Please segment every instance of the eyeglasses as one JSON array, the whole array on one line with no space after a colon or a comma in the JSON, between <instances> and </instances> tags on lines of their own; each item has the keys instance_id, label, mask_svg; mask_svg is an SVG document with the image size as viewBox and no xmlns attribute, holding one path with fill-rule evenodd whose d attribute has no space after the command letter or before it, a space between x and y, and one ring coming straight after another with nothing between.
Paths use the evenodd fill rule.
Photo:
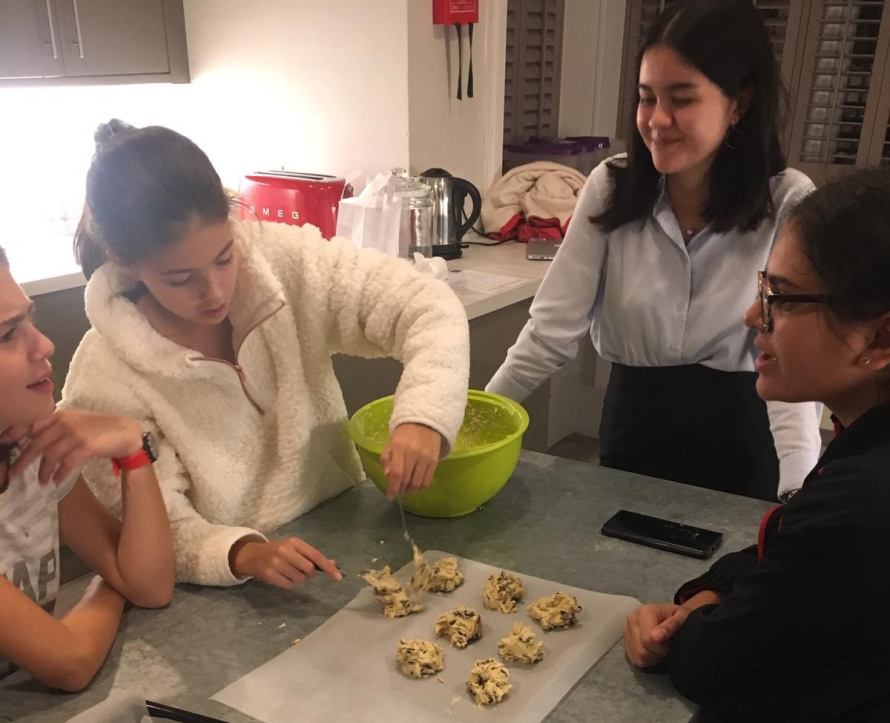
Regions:
<instances>
[{"instance_id":1,"label":"eyeglasses","mask_svg":"<svg viewBox=\"0 0 890 723\"><path fill-rule=\"evenodd\" d=\"M772 305L777 302L814 303L826 303L834 297L829 294L795 294L775 293L770 290L768 280L765 271L758 271L758 296L761 306L762 331L769 334L773 329L773 318Z\"/></svg>"}]
</instances>

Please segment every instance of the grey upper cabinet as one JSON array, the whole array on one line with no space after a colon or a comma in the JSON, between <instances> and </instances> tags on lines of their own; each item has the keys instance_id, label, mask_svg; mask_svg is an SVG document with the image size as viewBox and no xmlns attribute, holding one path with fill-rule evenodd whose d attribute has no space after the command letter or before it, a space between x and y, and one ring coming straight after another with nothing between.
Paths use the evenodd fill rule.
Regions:
<instances>
[{"instance_id":1,"label":"grey upper cabinet","mask_svg":"<svg viewBox=\"0 0 890 723\"><path fill-rule=\"evenodd\" d=\"M62 75L64 71L58 34L58 24L54 22L52 0L0 0L0 78L20 78Z\"/></svg>"},{"instance_id":2,"label":"grey upper cabinet","mask_svg":"<svg viewBox=\"0 0 890 723\"><path fill-rule=\"evenodd\" d=\"M0 85L158 82L188 82L189 76L182 0L0 0Z\"/></svg>"}]
</instances>

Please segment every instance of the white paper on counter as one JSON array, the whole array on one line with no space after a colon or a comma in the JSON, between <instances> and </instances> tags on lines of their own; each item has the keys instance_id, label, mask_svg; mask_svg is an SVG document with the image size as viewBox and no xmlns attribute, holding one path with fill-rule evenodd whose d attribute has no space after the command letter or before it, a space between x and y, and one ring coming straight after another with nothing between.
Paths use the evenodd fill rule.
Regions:
<instances>
[{"instance_id":1,"label":"white paper on counter","mask_svg":"<svg viewBox=\"0 0 890 723\"><path fill-rule=\"evenodd\" d=\"M468 269L450 270L447 282L455 293L466 293L487 296L513 289L528 283L528 279L519 277L484 272Z\"/></svg>"},{"instance_id":2,"label":"white paper on counter","mask_svg":"<svg viewBox=\"0 0 890 723\"><path fill-rule=\"evenodd\" d=\"M365 721L509 721L513 723L532 723L542 720L575 684L621 638L626 615L640 603L632 598L592 592L518 573L525 585L526 598L515 614L503 614L483 608L481 595L486 579L501 569L458 557L466 583L451 594L425 594L426 609L419 614L392 620L385 618L370 588L364 588L353 600L295 646L213 695L213 699L266 723L290 721L318 722ZM475 660L497 656L497 645L516 621L526 623L544 640L545 658L536 665L507 664L513 688L501 704L486 709L474 705L465 684ZM421 638L435 641L444 649L445 669L437 676L422 680L409 679L398 670L395 659L400 638ZM560 590L575 595L583 607L576 628L546 633L526 613L525 604ZM434 622L440 614L462 604L476 609L482 617L483 637L460 651L443 639L435 639ZM410 562L394 575L405 584L414 569ZM425 555L431 562L447 554L429 550Z\"/></svg>"}]
</instances>

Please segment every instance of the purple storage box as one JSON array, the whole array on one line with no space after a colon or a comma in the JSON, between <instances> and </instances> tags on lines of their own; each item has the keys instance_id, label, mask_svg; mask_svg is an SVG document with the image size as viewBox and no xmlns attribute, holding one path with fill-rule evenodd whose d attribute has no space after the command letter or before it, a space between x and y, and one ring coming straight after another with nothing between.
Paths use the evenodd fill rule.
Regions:
<instances>
[{"instance_id":1,"label":"purple storage box","mask_svg":"<svg viewBox=\"0 0 890 723\"><path fill-rule=\"evenodd\" d=\"M550 161L563 164L579 170L579 164L583 151L583 146L573 141L554 139L533 138L526 142L519 144L509 144L504 146L503 163L503 173L518 166L537 161Z\"/></svg>"}]
</instances>

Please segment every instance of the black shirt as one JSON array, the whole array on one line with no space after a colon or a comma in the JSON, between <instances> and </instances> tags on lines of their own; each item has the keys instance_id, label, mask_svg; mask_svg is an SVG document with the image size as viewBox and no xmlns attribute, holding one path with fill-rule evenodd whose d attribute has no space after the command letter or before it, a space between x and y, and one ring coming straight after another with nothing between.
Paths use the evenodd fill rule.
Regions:
<instances>
[{"instance_id":1,"label":"black shirt","mask_svg":"<svg viewBox=\"0 0 890 723\"><path fill-rule=\"evenodd\" d=\"M704 606L691 613L669 646L667 669L677 690L724 721L772 721L812 723L819 721L890 721L890 405L881 405L866 412L829 445L816 468L808 475L800 492L786 505L767 514L758 545L720 558L705 575L683 585L676 595L679 602L704 589L716 590L722 597L720 605Z\"/></svg>"}]
</instances>

